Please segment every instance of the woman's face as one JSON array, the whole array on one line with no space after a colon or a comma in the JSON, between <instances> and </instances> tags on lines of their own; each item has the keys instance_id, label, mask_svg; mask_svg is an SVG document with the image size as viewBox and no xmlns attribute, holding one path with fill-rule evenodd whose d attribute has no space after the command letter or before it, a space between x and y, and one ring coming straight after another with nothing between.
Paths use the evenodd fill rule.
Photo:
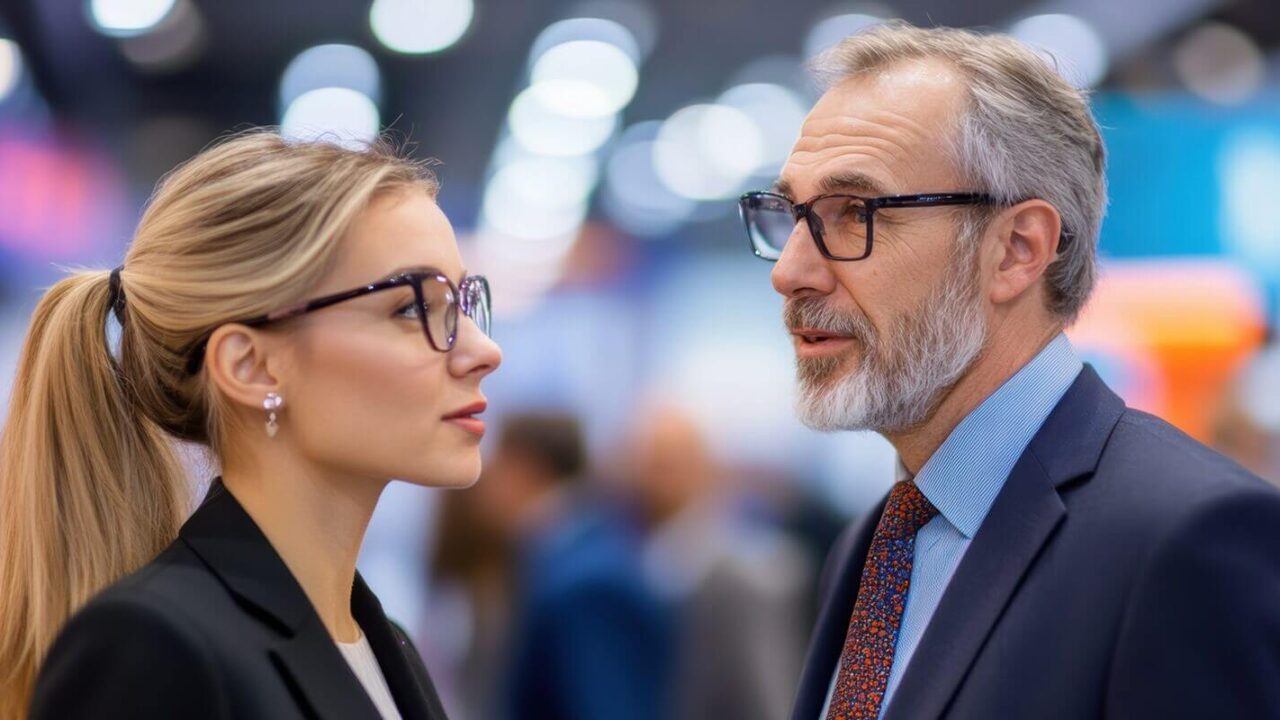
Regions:
<instances>
[{"instance_id":1,"label":"woman's face","mask_svg":"<svg viewBox=\"0 0 1280 720\"><path fill-rule=\"evenodd\" d=\"M397 287L346 301L303 316L291 325L287 352L282 360L281 393L288 404L281 417L282 429L309 463L330 474L379 480L398 479L425 486L462 487L475 483L481 469L479 446L485 423L477 417L485 402L479 383L502 361L499 347L459 312L456 344L448 354L432 349L416 314L412 288ZM313 298L362 286L401 271L425 266L439 270L457 285L465 275L451 225L427 192L415 189L387 194L375 200L340 242L334 267L313 294Z\"/></svg>"}]
</instances>

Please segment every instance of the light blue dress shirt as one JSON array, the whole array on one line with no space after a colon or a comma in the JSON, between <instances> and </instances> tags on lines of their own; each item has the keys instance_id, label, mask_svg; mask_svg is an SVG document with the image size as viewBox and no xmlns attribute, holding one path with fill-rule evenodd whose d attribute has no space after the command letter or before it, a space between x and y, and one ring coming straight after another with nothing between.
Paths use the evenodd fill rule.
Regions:
<instances>
[{"instance_id":1,"label":"light blue dress shirt","mask_svg":"<svg viewBox=\"0 0 1280 720\"><path fill-rule=\"evenodd\" d=\"M1060 334L1035 357L962 420L913 479L923 494L940 512L916 533L911 579L890 674L880 712L884 713L954 572L1017 461L1043 423L1084 367L1065 335ZM837 663L820 720L826 719L839 671ZM900 465L900 480L910 477Z\"/></svg>"}]
</instances>

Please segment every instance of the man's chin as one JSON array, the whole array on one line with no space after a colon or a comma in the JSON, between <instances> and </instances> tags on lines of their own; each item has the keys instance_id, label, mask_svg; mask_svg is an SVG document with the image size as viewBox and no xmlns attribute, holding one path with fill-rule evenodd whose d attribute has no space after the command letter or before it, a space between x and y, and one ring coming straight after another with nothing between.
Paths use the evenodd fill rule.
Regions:
<instances>
[{"instance_id":1,"label":"man's chin","mask_svg":"<svg viewBox=\"0 0 1280 720\"><path fill-rule=\"evenodd\" d=\"M859 382L853 372L827 372L820 377L810 376L797 377L797 394L795 409L798 419L808 428L822 432L855 431L871 429L863 426L865 398L865 391L852 387Z\"/></svg>"},{"instance_id":2,"label":"man's chin","mask_svg":"<svg viewBox=\"0 0 1280 720\"><path fill-rule=\"evenodd\" d=\"M811 387L815 389L828 389L839 383L851 380L853 375L860 371L859 353L851 348L845 352L817 357L796 356L796 377L802 387Z\"/></svg>"}]
</instances>

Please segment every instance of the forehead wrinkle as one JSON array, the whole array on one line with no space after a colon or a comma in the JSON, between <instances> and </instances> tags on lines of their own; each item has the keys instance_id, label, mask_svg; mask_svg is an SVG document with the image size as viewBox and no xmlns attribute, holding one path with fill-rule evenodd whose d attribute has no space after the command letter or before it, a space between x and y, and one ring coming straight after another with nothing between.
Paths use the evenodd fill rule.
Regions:
<instances>
[{"instance_id":1,"label":"forehead wrinkle","mask_svg":"<svg viewBox=\"0 0 1280 720\"><path fill-rule=\"evenodd\" d=\"M852 148L847 145L838 145L815 151L794 150L783 171L784 181L789 189L794 185L800 184L794 176L797 171L803 169L816 169L839 164L821 177L806 178L805 185L818 185L825 179L825 175L836 175L846 172L857 171L871 178L882 177L877 182L884 191L901 184L892 166L899 160L893 153L872 147L864 147Z\"/></svg>"},{"instance_id":2,"label":"forehead wrinkle","mask_svg":"<svg viewBox=\"0 0 1280 720\"><path fill-rule=\"evenodd\" d=\"M910 116L892 111L879 111L867 119L844 116L812 119L807 122L793 149L788 165L816 167L838 158L852 160L859 157L868 159L880 166L893 184L903 187L903 180L933 161L942 150L936 143L936 134ZM936 148L937 152L926 152Z\"/></svg>"},{"instance_id":3,"label":"forehead wrinkle","mask_svg":"<svg viewBox=\"0 0 1280 720\"><path fill-rule=\"evenodd\" d=\"M924 125L907 115L890 111L884 111L867 118L842 117L812 120L806 124L796 144L797 149L815 144L818 149L840 144L865 144L895 152L905 158L935 144L936 134Z\"/></svg>"}]
</instances>

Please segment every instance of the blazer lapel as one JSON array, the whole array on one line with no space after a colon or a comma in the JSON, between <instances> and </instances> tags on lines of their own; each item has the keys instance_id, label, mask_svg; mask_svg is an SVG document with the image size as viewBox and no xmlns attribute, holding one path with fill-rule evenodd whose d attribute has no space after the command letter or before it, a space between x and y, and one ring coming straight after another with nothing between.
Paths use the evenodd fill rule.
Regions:
<instances>
[{"instance_id":1,"label":"blazer lapel","mask_svg":"<svg viewBox=\"0 0 1280 720\"><path fill-rule=\"evenodd\" d=\"M398 634L397 630L386 617L380 603L357 572L353 589L352 606L353 614L367 637L402 717L406 720L446 720L446 714L427 672L415 648Z\"/></svg>"},{"instance_id":2,"label":"blazer lapel","mask_svg":"<svg viewBox=\"0 0 1280 720\"><path fill-rule=\"evenodd\" d=\"M1022 454L955 572L884 715L887 720L941 717L990 633L1004 611L1022 579L1067 513L1058 492L1059 486L1093 472L1106 441L1124 410L1123 402L1106 387L1087 365Z\"/></svg>"},{"instance_id":3,"label":"blazer lapel","mask_svg":"<svg viewBox=\"0 0 1280 720\"><path fill-rule=\"evenodd\" d=\"M315 628L308 628L280 642L269 651L274 662L288 682L293 686L316 717L328 720L363 718L374 720L380 717L376 707L325 629L317 619Z\"/></svg>"},{"instance_id":4,"label":"blazer lapel","mask_svg":"<svg viewBox=\"0 0 1280 720\"><path fill-rule=\"evenodd\" d=\"M205 500L180 531L180 538L201 558L248 612L278 633L279 641L267 650L287 682L316 717L328 720L378 717L376 708L335 645L299 584L259 528L219 480L215 480Z\"/></svg>"},{"instance_id":5,"label":"blazer lapel","mask_svg":"<svg viewBox=\"0 0 1280 720\"><path fill-rule=\"evenodd\" d=\"M884 500L867 512L848 530L834 546L823 574L824 598L806 656L792 714L793 720L817 720L821 712L830 686L830 682L839 660L859 588L861 573L873 534L885 505Z\"/></svg>"}]
</instances>

